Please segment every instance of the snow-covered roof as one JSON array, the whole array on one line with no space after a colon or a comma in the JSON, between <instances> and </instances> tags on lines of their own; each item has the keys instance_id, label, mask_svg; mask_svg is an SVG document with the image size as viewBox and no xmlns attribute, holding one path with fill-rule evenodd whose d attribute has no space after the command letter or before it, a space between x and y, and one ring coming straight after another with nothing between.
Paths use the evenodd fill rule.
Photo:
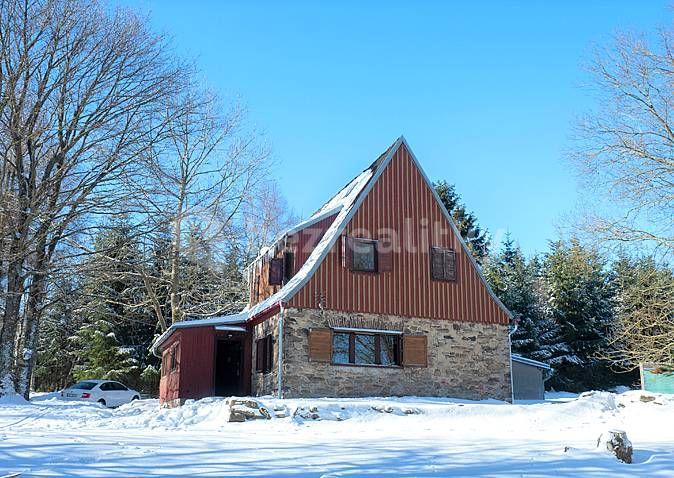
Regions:
<instances>
[{"instance_id":1,"label":"snow-covered roof","mask_svg":"<svg viewBox=\"0 0 674 478\"><path fill-rule=\"evenodd\" d=\"M219 326L245 323L248 318L247 312L243 311L236 314L221 316L217 316L194 320L187 320L174 323L154 341L151 350L154 355L158 355L158 347L169 338L175 330L186 328L209 326Z\"/></svg>"},{"instance_id":2,"label":"snow-covered roof","mask_svg":"<svg viewBox=\"0 0 674 478\"><path fill-rule=\"evenodd\" d=\"M551 367L545 363L524 357L518 354L510 354L513 361L528 365L547 370L551 370Z\"/></svg>"}]
</instances>

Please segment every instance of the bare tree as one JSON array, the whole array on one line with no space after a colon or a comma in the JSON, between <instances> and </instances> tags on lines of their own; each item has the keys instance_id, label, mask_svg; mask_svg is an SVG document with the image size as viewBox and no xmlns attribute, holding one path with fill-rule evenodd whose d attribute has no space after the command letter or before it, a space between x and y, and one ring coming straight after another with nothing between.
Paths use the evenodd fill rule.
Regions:
<instances>
[{"instance_id":1,"label":"bare tree","mask_svg":"<svg viewBox=\"0 0 674 478\"><path fill-rule=\"evenodd\" d=\"M243 237L242 241L244 249L242 257L246 263L250 263L257 255L263 247L269 245L280 233L299 221L290 209L277 184L274 180L267 180L259 183L257 188L244 205L243 212Z\"/></svg>"},{"instance_id":2,"label":"bare tree","mask_svg":"<svg viewBox=\"0 0 674 478\"><path fill-rule=\"evenodd\" d=\"M237 245L239 217L243 207L260 180L265 178L267 170L268 150L260 141L260 136L245 127L243 110L237 105L223 113L217 97L192 84L184 92L167 105L165 114L168 127L164 138L154 145L150 154L145 158L146 174L143 183L139 185L140 197L148 222L156 225L158 230L168 229L171 241L169 249L170 269L165 275L158 277L142 272L158 321L163 329L187 317L217 315L230 307L226 271L223 266L227 252ZM202 287L199 280L186 265L186 261L203 269L216 282L220 281L221 287ZM168 288L170 300L170 317L163 317L157 290Z\"/></svg>"},{"instance_id":3,"label":"bare tree","mask_svg":"<svg viewBox=\"0 0 674 478\"><path fill-rule=\"evenodd\" d=\"M39 322L55 253L63 242L78 233L85 224L82 218L115 212L124 197L120 184L162 128L159 106L174 94L183 69L167 55L164 39L149 32L143 19L125 10L110 11L95 0L0 0L0 158L0 187L2 232L2 300L4 307L0 329L0 395L16 390L27 395Z\"/></svg>"},{"instance_id":4,"label":"bare tree","mask_svg":"<svg viewBox=\"0 0 674 478\"><path fill-rule=\"evenodd\" d=\"M652 246L658 253L667 256L674 252L674 126L672 122L674 103L674 57L672 41L673 33L671 27L658 32L656 40L650 44L643 36L619 35L612 48L599 51L590 68L594 81L593 85L598 97L598 108L581 120L577 128L576 149L573 156L593 206L584 225L593 235L607 244Z\"/></svg>"},{"instance_id":5,"label":"bare tree","mask_svg":"<svg viewBox=\"0 0 674 478\"><path fill-rule=\"evenodd\" d=\"M674 273L666 267L659 266L651 259L631 260L622 258L617 267L617 299L616 317L609 339L606 355L619 367L630 370L642 363L674 366Z\"/></svg>"}]
</instances>

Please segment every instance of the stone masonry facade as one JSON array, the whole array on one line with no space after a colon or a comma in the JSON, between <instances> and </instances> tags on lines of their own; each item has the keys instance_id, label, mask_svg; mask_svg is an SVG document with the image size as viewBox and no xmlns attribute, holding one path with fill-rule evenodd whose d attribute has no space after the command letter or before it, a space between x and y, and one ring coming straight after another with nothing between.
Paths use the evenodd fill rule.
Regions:
<instances>
[{"instance_id":1,"label":"stone masonry facade","mask_svg":"<svg viewBox=\"0 0 674 478\"><path fill-rule=\"evenodd\" d=\"M500 324L484 324L443 320L346 313L335 311L291 308L287 310L283 325L284 334L283 369L283 394L285 398L310 397L409 396L441 396L471 399L511 399L510 354L508 327ZM328 328L331 320L346 319L358 318L401 324L403 334L427 335L428 367L394 367L339 365L309 361L308 335L311 328ZM275 336L274 370L267 374L253 373L253 393L259 395L277 393L278 327L278 315L255 327L253 341L271 332Z\"/></svg>"},{"instance_id":2,"label":"stone masonry facade","mask_svg":"<svg viewBox=\"0 0 674 478\"><path fill-rule=\"evenodd\" d=\"M252 363L251 372L252 374L251 387L252 394L256 396L269 395L276 395L278 392L278 361L279 329L278 325L280 316L276 315L253 327L252 340ZM268 334L272 334L273 340L273 362L271 371L266 373L256 372L257 354L256 341L263 338Z\"/></svg>"}]
</instances>

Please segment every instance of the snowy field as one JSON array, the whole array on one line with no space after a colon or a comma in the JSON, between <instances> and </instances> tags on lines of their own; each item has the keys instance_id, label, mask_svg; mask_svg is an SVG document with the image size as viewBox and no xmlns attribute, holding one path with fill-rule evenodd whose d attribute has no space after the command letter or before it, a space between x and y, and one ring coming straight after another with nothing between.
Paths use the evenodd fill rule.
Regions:
<instances>
[{"instance_id":1,"label":"snowy field","mask_svg":"<svg viewBox=\"0 0 674 478\"><path fill-rule=\"evenodd\" d=\"M619 394L600 392L581 395L556 395L545 402L510 405L495 401L479 402L427 398L380 399L260 400L270 409L284 410L288 417L226 424L228 407L223 399L206 399L172 410L160 409L156 400L143 400L112 410L95 405L60 401L46 394L28 403L5 399L0 402L0 477L21 472L21 477L42 476L232 476L479 476L553 476L557 477L674 476L674 396L658 396L645 403L639 390ZM625 429L635 448L634 464L628 465L595 448L600 433L612 428ZM293 414L299 406L306 411L316 407L320 420L305 419Z\"/></svg>"}]
</instances>

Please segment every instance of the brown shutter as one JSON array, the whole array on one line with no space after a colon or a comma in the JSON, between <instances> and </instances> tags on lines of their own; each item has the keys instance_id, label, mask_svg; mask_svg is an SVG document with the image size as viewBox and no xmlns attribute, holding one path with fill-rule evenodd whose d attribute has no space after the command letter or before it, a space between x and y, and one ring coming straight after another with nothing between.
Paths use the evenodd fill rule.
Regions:
<instances>
[{"instance_id":1,"label":"brown shutter","mask_svg":"<svg viewBox=\"0 0 674 478\"><path fill-rule=\"evenodd\" d=\"M381 241L376 241L377 253L377 266L378 272L388 272L392 270L392 257L391 244L385 244Z\"/></svg>"},{"instance_id":2,"label":"brown shutter","mask_svg":"<svg viewBox=\"0 0 674 478\"><path fill-rule=\"evenodd\" d=\"M262 372L264 368L264 339L258 339L256 342L256 372Z\"/></svg>"},{"instance_id":3,"label":"brown shutter","mask_svg":"<svg viewBox=\"0 0 674 478\"><path fill-rule=\"evenodd\" d=\"M455 251L451 250L445 250L444 253L444 279L452 281L456 280L456 255Z\"/></svg>"},{"instance_id":4,"label":"brown shutter","mask_svg":"<svg viewBox=\"0 0 674 478\"><path fill-rule=\"evenodd\" d=\"M331 362L332 358L332 330L325 328L316 328L314 329L310 329L309 334L309 360L316 362Z\"/></svg>"},{"instance_id":5,"label":"brown shutter","mask_svg":"<svg viewBox=\"0 0 674 478\"><path fill-rule=\"evenodd\" d=\"M269 265L269 285L281 285L283 280L283 272L284 266L282 258L271 258Z\"/></svg>"},{"instance_id":6,"label":"brown shutter","mask_svg":"<svg viewBox=\"0 0 674 478\"><path fill-rule=\"evenodd\" d=\"M405 335L403 338L403 366L414 366L427 367L427 336L415 336Z\"/></svg>"},{"instance_id":7,"label":"brown shutter","mask_svg":"<svg viewBox=\"0 0 674 478\"><path fill-rule=\"evenodd\" d=\"M346 269L351 270L353 269L353 238L345 235L346 236L342 236L342 264Z\"/></svg>"},{"instance_id":8,"label":"brown shutter","mask_svg":"<svg viewBox=\"0 0 674 478\"><path fill-rule=\"evenodd\" d=\"M283 276L284 282L289 281L293 277L294 273L294 256L293 252L285 251L283 257Z\"/></svg>"},{"instance_id":9,"label":"brown shutter","mask_svg":"<svg viewBox=\"0 0 674 478\"><path fill-rule=\"evenodd\" d=\"M265 371L270 372L273 367L274 346L273 345L273 337L271 334L266 337L265 357L266 361L265 366Z\"/></svg>"},{"instance_id":10,"label":"brown shutter","mask_svg":"<svg viewBox=\"0 0 674 478\"><path fill-rule=\"evenodd\" d=\"M444 280L444 255L442 249L435 247L431 247L430 251L431 271L431 275L432 279L439 280Z\"/></svg>"}]
</instances>

